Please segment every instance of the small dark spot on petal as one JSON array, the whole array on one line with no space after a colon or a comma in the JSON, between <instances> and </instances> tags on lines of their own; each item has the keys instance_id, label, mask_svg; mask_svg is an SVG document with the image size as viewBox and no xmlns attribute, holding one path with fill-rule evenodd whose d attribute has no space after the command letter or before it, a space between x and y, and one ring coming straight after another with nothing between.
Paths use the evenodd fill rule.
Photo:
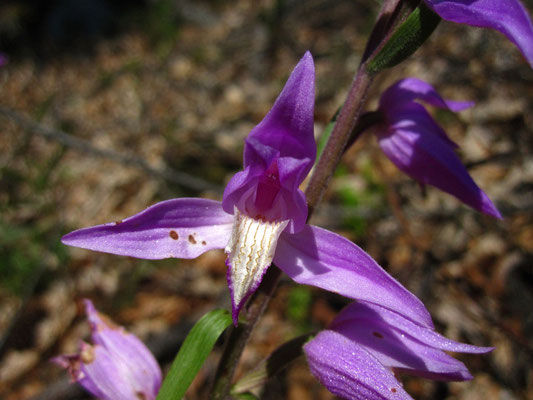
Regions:
<instances>
[{"instance_id":1,"label":"small dark spot on petal","mask_svg":"<svg viewBox=\"0 0 533 400\"><path fill-rule=\"evenodd\" d=\"M374 333L373 331L373 335L378 338L383 339L383 335L380 333L375 331Z\"/></svg>"},{"instance_id":2,"label":"small dark spot on petal","mask_svg":"<svg viewBox=\"0 0 533 400\"><path fill-rule=\"evenodd\" d=\"M178 240L179 238L179 236L177 232L173 230L172 230L169 232L169 236L174 240Z\"/></svg>"},{"instance_id":3,"label":"small dark spot on petal","mask_svg":"<svg viewBox=\"0 0 533 400\"><path fill-rule=\"evenodd\" d=\"M393 393L396 393L397 391L397 389L396 388L392 388L389 390Z\"/></svg>"},{"instance_id":4,"label":"small dark spot on petal","mask_svg":"<svg viewBox=\"0 0 533 400\"><path fill-rule=\"evenodd\" d=\"M192 244L196 244L197 242L193 235L189 235L188 237L188 241Z\"/></svg>"},{"instance_id":5,"label":"small dark spot on petal","mask_svg":"<svg viewBox=\"0 0 533 400\"><path fill-rule=\"evenodd\" d=\"M120 220L116 220L118 221L115 221L115 225L118 225L122 223L124 221Z\"/></svg>"},{"instance_id":6,"label":"small dark spot on petal","mask_svg":"<svg viewBox=\"0 0 533 400\"><path fill-rule=\"evenodd\" d=\"M148 398L146 394L142 392L136 392L136 397L140 400L146 400Z\"/></svg>"},{"instance_id":7,"label":"small dark spot on petal","mask_svg":"<svg viewBox=\"0 0 533 400\"><path fill-rule=\"evenodd\" d=\"M207 244L205 240L201 242L203 246L204 245L205 246Z\"/></svg>"}]
</instances>

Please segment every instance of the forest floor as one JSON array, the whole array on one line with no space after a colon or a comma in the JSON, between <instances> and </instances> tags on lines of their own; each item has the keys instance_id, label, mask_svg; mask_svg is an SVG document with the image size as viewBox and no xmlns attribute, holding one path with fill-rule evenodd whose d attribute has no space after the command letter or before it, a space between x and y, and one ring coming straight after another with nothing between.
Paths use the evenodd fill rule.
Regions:
<instances>
[{"instance_id":1,"label":"forest floor","mask_svg":"<svg viewBox=\"0 0 533 400\"><path fill-rule=\"evenodd\" d=\"M166 1L137 5L125 15L116 12L107 34L87 40L82 31L73 36L56 31L58 20L70 18L67 10L49 8L29 38L0 19L0 33L10 32L21 41L6 51L10 61L0 69L0 398L7 400L87 399L87 395L48 359L59 354L73 352L89 331L79 306L81 298L90 298L100 310L147 342L166 369L191 325L210 308L230 306L223 251L211 251L194 260L139 260L66 247L59 242L62 235L77 228L123 219L159 201L179 197L221 198L225 184L242 166L243 138L267 113L293 67L307 49L314 55L317 77L315 132L319 136L345 97L379 5L376 1L185 1ZM473 177L500 209L504 220L491 219L468 208L449 195L430 187L423 191L384 157L369 131L346 154L312 223L342 233L371 254L386 270L422 299L429 309L439 332L453 339L481 346L495 346L488 355L457 355L475 376L471 382L445 383L406 377L402 382L415 399L533 399L533 73L516 48L497 33L443 22L429 41L410 60L377 78L366 108L374 109L380 92L396 80L410 75L430 82L448 99L476 101L476 107L458 114L439 112L434 114L451 138L460 145L460 155ZM324 328L348 300L310 287L297 286L285 277L244 354L239 372L253 368L280 344L304 332ZM266 399L330 399L334 397L313 378L303 358L286 369L261 395ZM187 399L204 399L221 350L219 345L188 391ZM31 11L8 1L0 9L22 19Z\"/></svg>"}]
</instances>

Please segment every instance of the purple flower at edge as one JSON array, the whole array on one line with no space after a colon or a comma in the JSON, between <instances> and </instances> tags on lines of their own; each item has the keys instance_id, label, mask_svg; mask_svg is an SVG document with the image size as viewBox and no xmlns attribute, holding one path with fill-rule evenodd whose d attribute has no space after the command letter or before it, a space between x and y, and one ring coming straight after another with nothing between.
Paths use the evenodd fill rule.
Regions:
<instances>
[{"instance_id":1,"label":"purple flower at edge","mask_svg":"<svg viewBox=\"0 0 533 400\"><path fill-rule=\"evenodd\" d=\"M2 67L6 66L9 62L9 57L4 53L0 51L0 67Z\"/></svg>"},{"instance_id":2,"label":"purple flower at edge","mask_svg":"<svg viewBox=\"0 0 533 400\"><path fill-rule=\"evenodd\" d=\"M92 345L81 341L79 354L64 355L53 358L52 361L68 370L73 380L79 383L94 396L103 400L155 400L162 381L162 375L159 365L147 347L134 335L125 331L122 327L114 325L105 317L99 314L90 300L85 299L84 304L91 331Z\"/></svg>"},{"instance_id":3,"label":"purple flower at edge","mask_svg":"<svg viewBox=\"0 0 533 400\"><path fill-rule=\"evenodd\" d=\"M444 100L435 90L432 86L425 82L414 78L407 78L397 82L386 90L380 98L379 109L385 121L377 127L376 132L381 149L392 162L402 171L422 184L429 184L456 197L464 203L481 212L500 219L501 215L489 198L475 183L455 153L457 145L449 139L444 131L434 120L424 107L415 101L419 99L435 107L457 112L473 106L473 102L461 102Z\"/></svg>"},{"instance_id":4,"label":"purple flower at edge","mask_svg":"<svg viewBox=\"0 0 533 400\"><path fill-rule=\"evenodd\" d=\"M268 267L273 262L297 283L311 285L355 299L378 304L395 311L424 326L433 327L429 313L421 302L389 275L364 251L348 240L332 232L306 224L308 210L304 193L298 188L312 167L316 156L316 147L313 131L315 76L312 56L308 51L295 68L271 110L249 134L244 146L244 170L234 175L226 187L222 202L195 198L181 198L161 202L126 220L74 231L62 238L64 244L121 255L147 259L179 258L192 259L211 249L224 249L227 254L227 278L231 296L233 321L237 324L239 312L246 300L257 288Z\"/></svg>"},{"instance_id":5,"label":"purple flower at edge","mask_svg":"<svg viewBox=\"0 0 533 400\"><path fill-rule=\"evenodd\" d=\"M497 30L503 34L519 48L531 67L533 67L533 26L527 10L519 0L425 0L425 3L436 13L445 20L458 23Z\"/></svg>"},{"instance_id":6,"label":"purple flower at edge","mask_svg":"<svg viewBox=\"0 0 533 400\"><path fill-rule=\"evenodd\" d=\"M462 381L473 379L464 364L444 352L485 353L490 351L494 348L472 346L456 342L437 334L433 329L421 326L394 312L377 305L357 302L346 307L334 320L329 328L321 332L303 347L311 371L316 378L333 393L345 399L356 400L412 399L395 378L395 373L403 373L441 381Z\"/></svg>"}]
</instances>

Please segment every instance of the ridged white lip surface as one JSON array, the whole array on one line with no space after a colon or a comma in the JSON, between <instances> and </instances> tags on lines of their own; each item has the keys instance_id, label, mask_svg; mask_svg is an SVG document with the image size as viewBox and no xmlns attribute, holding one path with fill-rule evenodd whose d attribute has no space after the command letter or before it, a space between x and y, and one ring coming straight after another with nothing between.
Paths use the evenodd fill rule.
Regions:
<instances>
[{"instance_id":1,"label":"ridged white lip surface","mask_svg":"<svg viewBox=\"0 0 533 400\"><path fill-rule=\"evenodd\" d=\"M234 307L238 307L242 301L250 291L255 289L259 283L266 270L271 264L279 237L287 225L289 221L277 221L271 222L249 217L241 213L235 208L235 218L231 236L225 250L228 255L232 285Z\"/></svg>"}]
</instances>

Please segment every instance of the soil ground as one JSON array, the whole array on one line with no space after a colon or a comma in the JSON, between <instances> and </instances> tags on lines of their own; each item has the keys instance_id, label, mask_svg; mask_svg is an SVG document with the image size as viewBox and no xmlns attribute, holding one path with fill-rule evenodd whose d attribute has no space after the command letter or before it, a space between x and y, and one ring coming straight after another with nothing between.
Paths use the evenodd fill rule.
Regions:
<instances>
[{"instance_id":1,"label":"soil ground","mask_svg":"<svg viewBox=\"0 0 533 400\"><path fill-rule=\"evenodd\" d=\"M29 2L8 1L0 5L0 48L10 59L0 70L0 273L0 397L9 400L79 399L88 397L48 360L55 355L75 351L81 338L87 338L88 328L80 312L79 299L91 298L99 309L149 343L166 369L192 323L213 307L230 307L223 252L210 252L194 260L145 261L69 248L59 242L61 235L78 228L123 219L156 202L175 197L196 196L220 199L226 182L242 167L243 140L270 108L290 72L306 49L313 53L317 70L316 133L318 137L345 97L380 3L373 1L192 1L100 2L57 1L38 7ZM447 99L476 101L475 108L458 114L434 112L436 119L460 146L459 154L472 175L505 216L501 221L486 217L460 204L455 198L429 187L423 190L386 160L369 131L347 152L312 223L342 233L370 253L385 269L421 298L431 312L438 330L450 338L477 345L496 347L489 355L457 355L475 376L471 382L443 383L404 377L405 388L417 399L532 399L533 386L533 73L517 49L498 33L442 22L430 40L408 61L377 78L366 109L374 109L380 91L399 78L414 76L432 83ZM242 359L241 372L254 367L280 344L308 330L322 329L348 301L317 289L298 287L285 278ZM304 359L294 362L261 394L264 399L333 399L309 373ZM220 353L218 346L186 395L188 399L203 399Z\"/></svg>"}]
</instances>

